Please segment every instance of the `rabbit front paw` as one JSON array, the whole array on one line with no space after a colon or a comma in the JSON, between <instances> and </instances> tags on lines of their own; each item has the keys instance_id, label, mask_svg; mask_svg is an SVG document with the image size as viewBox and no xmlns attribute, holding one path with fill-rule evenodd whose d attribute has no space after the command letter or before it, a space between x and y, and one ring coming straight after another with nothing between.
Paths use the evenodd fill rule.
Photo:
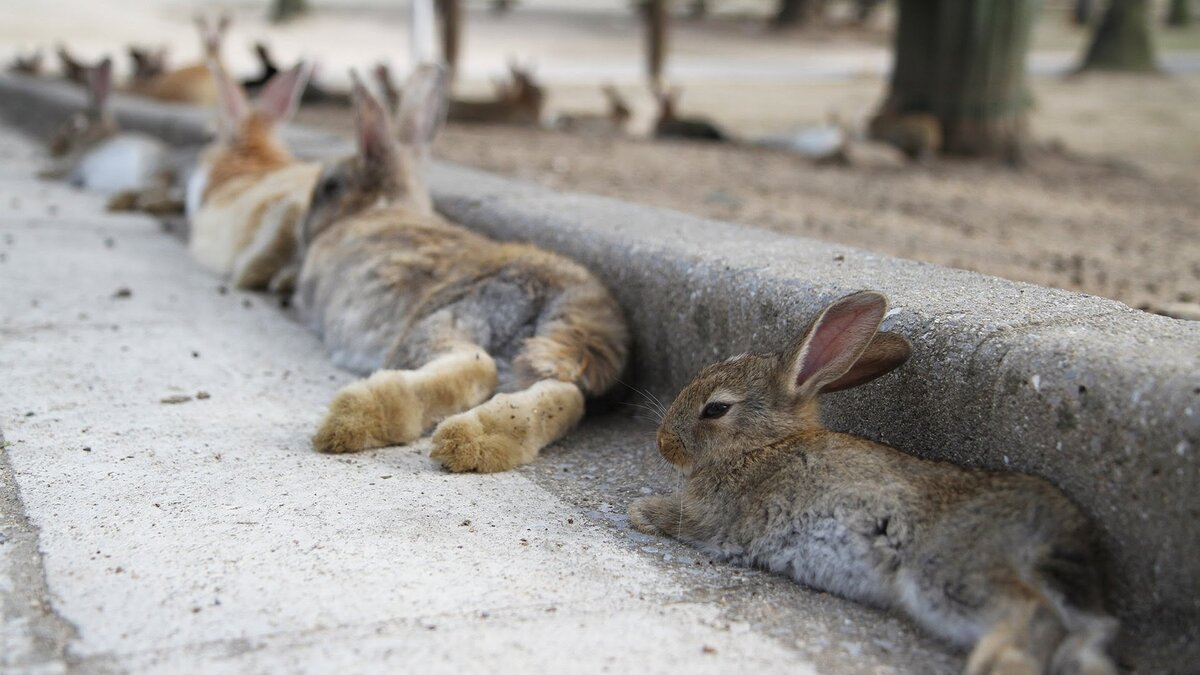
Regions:
<instances>
[{"instance_id":1,"label":"rabbit front paw","mask_svg":"<svg viewBox=\"0 0 1200 675\"><path fill-rule=\"evenodd\" d=\"M678 508L675 501L661 496L653 496L636 499L630 505L628 511L630 525L635 529L645 534L667 536L672 536L672 530L676 529L678 521ZM675 515L670 515L673 510Z\"/></svg>"}]
</instances>

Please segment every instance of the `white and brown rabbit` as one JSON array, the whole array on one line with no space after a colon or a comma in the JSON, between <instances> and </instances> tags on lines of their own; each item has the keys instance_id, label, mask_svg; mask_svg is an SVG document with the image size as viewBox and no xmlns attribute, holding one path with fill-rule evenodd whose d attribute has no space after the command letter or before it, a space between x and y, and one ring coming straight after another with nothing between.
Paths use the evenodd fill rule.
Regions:
<instances>
[{"instance_id":1,"label":"white and brown rabbit","mask_svg":"<svg viewBox=\"0 0 1200 675\"><path fill-rule=\"evenodd\" d=\"M49 149L56 166L42 173L43 177L65 179L77 187L107 195L136 194L160 187L171 180L167 172L168 151L163 141L145 134L120 130L108 107L108 102L112 87L112 61L106 57L96 66L85 69L89 98L87 109L71 116L50 140Z\"/></svg>"},{"instance_id":2,"label":"white and brown rabbit","mask_svg":"<svg viewBox=\"0 0 1200 675\"><path fill-rule=\"evenodd\" d=\"M817 396L868 382L904 363L911 351L905 338L878 330L888 305L883 294L867 291L846 296L825 308L803 335L782 353L741 355L705 368L674 400L658 429L657 442L661 455L682 470L686 483L678 494L637 499L629 508L630 522L637 530L683 539L724 560L786 574L800 583L868 604L901 610L936 636L971 650L966 673L1073 673L1097 675L1117 672L1104 651L1118 624L1104 612L1088 521L1071 501L1046 481L1028 475L990 472L919 459L882 444L822 427Z\"/></svg>"},{"instance_id":3,"label":"white and brown rabbit","mask_svg":"<svg viewBox=\"0 0 1200 675\"><path fill-rule=\"evenodd\" d=\"M477 100L471 99L452 99L448 105L448 118L451 122L464 123L504 124L519 126L540 126L546 97L545 88L536 81L530 69L510 63L509 67L511 80L498 85L496 97L492 99Z\"/></svg>"},{"instance_id":4,"label":"white and brown rabbit","mask_svg":"<svg viewBox=\"0 0 1200 675\"><path fill-rule=\"evenodd\" d=\"M436 66L420 66L404 87L396 135L382 105L354 78L358 154L326 168L317 184L300 240L307 246L294 300L306 322L321 334L336 364L370 376L339 391L312 442L322 452L346 452L411 442L435 426L432 456L453 471L500 472L530 461L546 446L570 431L583 416L585 396L603 395L616 381L627 359L629 336L619 305L593 275L574 262L531 245L495 242L436 215L422 175L422 161L444 115L445 74Z\"/></svg>"},{"instance_id":5,"label":"white and brown rabbit","mask_svg":"<svg viewBox=\"0 0 1200 675\"><path fill-rule=\"evenodd\" d=\"M239 288L264 289L274 280L279 291L290 285L281 274L292 264L295 254L295 235L321 167L317 163L297 161L277 137L277 126L291 117L307 81L309 69L303 62L275 76L265 85L253 106L248 102L241 87L214 60L212 78L219 84L218 139L203 155L188 184L186 203L190 223L189 251L205 267L230 280Z\"/></svg>"}]
</instances>

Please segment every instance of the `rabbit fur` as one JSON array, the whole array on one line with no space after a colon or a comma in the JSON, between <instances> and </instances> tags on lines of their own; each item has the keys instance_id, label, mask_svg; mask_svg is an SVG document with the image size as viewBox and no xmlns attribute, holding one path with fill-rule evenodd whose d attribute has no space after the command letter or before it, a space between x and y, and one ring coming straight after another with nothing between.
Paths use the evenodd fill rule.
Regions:
<instances>
[{"instance_id":1,"label":"rabbit fur","mask_svg":"<svg viewBox=\"0 0 1200 675\"><path fill-rule=\"evenodd\" d=\"M387 112L354 76L358 155L326 167L314 190L312 203L300 235L304 253L294 302L304 320L321 334L336 364L370 376L337 393L312 443L319 452L345 452L410 442L435 426L432 456L453 471L502 471L532 460L542 448L568 432L583 415L584 396L601 395L614 384L627 359L629 336L620 308L602 284L577 263L530 245L494 242L435 214L420 168L445 112L445 74L438 66L424 65L405 84L399 112L399 145L393 134Z\"/></svg>"},{"instance_id":2,"label":"rabbit fur","mask_svg":"<svg viewBox=\"0 0 1200 675\"><path fill-rule=\"evenodd\" d=\"M312 188L320 171L320 164L296 160L275 136L276 126L292 116L308 77L308 68L303 62L275 76L265 87L253 107L247 102L242 87L213 62L213 79L219 83L219 138L204 154L188 185L187 207L190 224L189 251L203 266L232 281L239 288L264 289L276 280L275 288L286 291L287 283L275 277L286 273L295 255L295 231L306 209Z\"/></svg>"},{"instance_id":3,"label":"rabbit fur","mask_svg":"<svg viewBox=\"0 0 1200 675\"><path fill-rule=\"evenodd\" d=\"M966 673L1070 673L1108 675L1117 672L1104 650L1117 625L1103 610L1089 524L1077 507L1048 482L1028 475L991 472L920 459L863 438L826 430L819 421L818 395L864 383L903 364L911 349L902 337L878 330L888 305L882 293L859 292L832 303L786 351L772 354L745 354L705 368L671 404L656 434L659 453L682 470L686 480L679 494L638 499L629 506L630 523L640 531L683 539L724 560L784 574L803 584L872 605L901 610L934 635L971 650Z\"/></svg>"}]
</instances>

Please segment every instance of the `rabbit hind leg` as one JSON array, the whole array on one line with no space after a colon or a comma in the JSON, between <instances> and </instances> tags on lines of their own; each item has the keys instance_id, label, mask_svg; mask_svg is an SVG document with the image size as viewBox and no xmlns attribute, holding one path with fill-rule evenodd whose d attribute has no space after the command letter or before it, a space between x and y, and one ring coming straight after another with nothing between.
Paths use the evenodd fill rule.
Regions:
<instances>
[{"instance_id":1,"label":"rabbit hind leg","mask_svg":"<svg viewBox=\"0 0 1200 675\"><path fill-rule=\"evenodd\" d=\"M416 370L380 370L369 377L346 386L335 397L313 441L315 450L330 453L340 453L411 442L441 419L472 407L487 399L496 388L496 366L494 361L481 347L464 345L437 356Z\"/></svg>"},{"instance_id":2,"label":"rabbit hind leg","mask_svg":"<svg viewBox=\"0 0 1200 675\"><path fill-rule=\"evenodd\" d=\"M496 395L485 403L444 420L434 432L432 458L441 462L451 471L495 472L508 470L533 460L541 449L562 437L578 423L584 412L584 396L576 384L546 378L521 391Z\"/></svg>"},{"instance_id":3,"label":"rabbit hind leg","mask_svg":"<svg viewBox=\"0 0 1200 675\"><path fill-rule=\"evenodd\" d=\"M970 654L965 671L969 675L1039 675L1044 672L1067 632L1056 608L1037 590L1017 579L998 584L994 589L987 613L991 619L988 629L976 643Z\"/></svg>"}]
</instances>

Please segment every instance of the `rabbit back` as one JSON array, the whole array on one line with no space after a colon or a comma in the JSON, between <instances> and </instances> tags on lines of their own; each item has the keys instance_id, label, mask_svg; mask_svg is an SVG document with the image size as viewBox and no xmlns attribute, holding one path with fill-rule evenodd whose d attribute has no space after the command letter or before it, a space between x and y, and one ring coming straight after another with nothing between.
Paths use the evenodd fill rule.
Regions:
<instances>
[{"instance_id":1,"label":"rabbit back","mask_svg":"<svg viewBox=\"0 0 1200 675\"><path fill-rule=\"evenodd\" d=\"M320 165L308 163L292 163L263 174L250 174L225 181L209 192L191 220L189 249L195 259L211 271L226 277L233 272L235 263L263 227L273 225L266 222L268 218L286 216L296 221L304 211L320 169ZM292 234L297 226L293 223L280 228ZM203 174L196 174L195 181L204 182ZM189 185L189 198L194 188ZM288 238L294 242L294 234Z\"/></svg>"},{"instance_id":2,"label":"rabbit back","mask_svg":"<svg viewBox=\"0 0 1200 675\"><path fill-rule=\"evenodd\" d=\"M1067 498L1045 481L1028 475L993 473L919 459L861 438L824 431L802 439L728 484L727 491L704 495L702 511L713 525L710 538L699 543L726 560L788 575L800 583L871 605L903 609L932 631L960 645L970 645L988 629L988 621L977 611L987 603L997 578L1013 574L1065 608L1101 609L1091 558L1091 536L1085 518ZM698 497L708 490L705 481L690 481L690 490Z\"/></svg>"},{"instance_id":3,"label":"rabbit back","mask_svg":"<svg viewBox=\"0 0 1200 675\"><path fill-rule=\"evenodd\" d=\"M333 225L314 240L307 251L297 287L296 304L307 323L323 337L336 363L364 374L383 368L417 368L457 341L482 346L497 362L500 392L530 385L536 374L518 372L516 364L529 340L539 333L563 305L578 305L575 298L597 294L607 299L607 291L582 267L556 255L527 245L497 243L443 219L397 207L372 210Z\"/></svg>"}]
</instances>

